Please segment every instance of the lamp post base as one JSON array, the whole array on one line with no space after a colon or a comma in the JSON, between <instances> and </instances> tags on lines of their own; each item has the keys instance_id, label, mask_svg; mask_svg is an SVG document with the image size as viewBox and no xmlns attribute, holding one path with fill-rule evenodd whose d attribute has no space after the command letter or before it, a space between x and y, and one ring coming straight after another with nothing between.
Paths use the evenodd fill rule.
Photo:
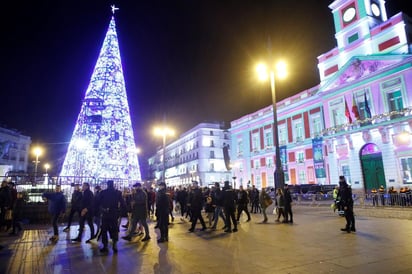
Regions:
<instances>
[{"instance_id":1,"label":"lamp post base","mask_svg":"<svg viewBox=\"0 0 412 274\"><path fill-rule=\"evenodd\" d=\"M281 169L276 169L274 173L275 186L276 190L277 188L281 188L283 191L285 184L284 175L284 171L280 168Z\"/></svg>"}]
</instances>

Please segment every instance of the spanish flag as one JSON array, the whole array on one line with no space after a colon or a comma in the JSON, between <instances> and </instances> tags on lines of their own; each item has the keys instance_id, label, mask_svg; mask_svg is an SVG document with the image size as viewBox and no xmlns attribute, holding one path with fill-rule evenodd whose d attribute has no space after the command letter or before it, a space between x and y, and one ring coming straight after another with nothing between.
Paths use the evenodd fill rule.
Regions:
<instances>
[{"instance_id":1,"label":"spanish flag","mask_svg":"<svg viewBox=\"0 0 412 274\"><path fill-rule=\"evenodd\" d=\"M356 120L358 120L360 117L358 107L355 100L355 96L353 93L352 108L352 112Z\"/></svg>"}]
</instances>

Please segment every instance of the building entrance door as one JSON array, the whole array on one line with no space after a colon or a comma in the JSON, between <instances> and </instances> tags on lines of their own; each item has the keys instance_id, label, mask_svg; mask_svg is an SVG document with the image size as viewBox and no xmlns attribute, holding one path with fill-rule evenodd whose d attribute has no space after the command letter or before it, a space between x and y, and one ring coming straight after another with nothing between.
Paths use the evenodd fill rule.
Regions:
<instances>
[{"instance_id":1,"label":"building entrance door","mask_svg":"<svg viewBox=\"0 0 412 274\"><path fill-rule=\"evenodd\" d=\"M364 189L368 194L372 188L378 189L382 184L386 190L385 176L382 158L382 154L377 145L370 143L364 146L361 150L360 153L361 164L364 183Z\"/></svg>"}]
</instances>

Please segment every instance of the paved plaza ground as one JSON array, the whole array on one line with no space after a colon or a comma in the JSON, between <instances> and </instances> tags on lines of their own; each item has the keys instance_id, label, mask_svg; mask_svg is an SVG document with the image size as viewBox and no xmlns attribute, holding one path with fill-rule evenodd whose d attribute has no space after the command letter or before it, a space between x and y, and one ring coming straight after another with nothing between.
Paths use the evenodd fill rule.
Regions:
<instances>
[{"instance_id":1,"label":"paved plaza ground","mask_svg":"<svg viewBox=\"0 0 412 274\"><path fill-rule=\"evenodd\" d=\"M387 273L412 273L412 221L407 219L369 217L363 213L366 209L360 209L356 218L357 232L348 234L339 230L344 226L344 218L339 217L326 207L294 206L294 225L274 223L274 216L270 214L270 222L266 224L259 223L264 218L259 214L252 214L252 222L245 222L247 216L243 216L237 233L224 233L222 230L188 233L189 222L180 220L177 216L170 228L170 238L168 243L157 243L158 231L154 229L154 223L150 223L151 241L143 243L137 237L133 242L119 241L119 253L113 254L112 249L107 256L99 253L100 243L71 243L70 238L76 237L78 226L72 226L70 233L60 232L60 240L55 245L48 242L52 229L47 225L29 225L19 237L11 237L2 231L0 235L0 243L6 246L0 253L0 273L171 273L197 274L210 273ZM89 237L87 232L84 241ZM61 224L60 231L65 227ZM124 230L119 234L124 236Z\"/></svg>"}]
</instances>

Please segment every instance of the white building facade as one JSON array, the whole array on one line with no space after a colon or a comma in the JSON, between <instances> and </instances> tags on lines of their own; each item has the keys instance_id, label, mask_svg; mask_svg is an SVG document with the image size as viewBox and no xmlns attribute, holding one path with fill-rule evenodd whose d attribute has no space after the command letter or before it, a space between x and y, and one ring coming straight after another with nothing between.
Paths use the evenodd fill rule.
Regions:
<instances>
[{"instance_id":1,"label":"white building facade","mask_svg":"<svg viewBox=\"0 0 412 274\"><path fill-rule=\"evenodd\" d=\"M23 135L16 131L4 128L0 128L0 166L3 166L2 170L2 174L0 176L4 176L6 171L22 171L27 172L29 155L29 150L31 143L31 138L27 136Z\"/></svg>"},{"instance_id":2,"label":"white building facade","mask_svg":"<svg viewBox=\"0 0 412 274\"><path fill-rule=\"evenodd\" d=\"M224 150L227 150L230 143L230 136L228 131L222 123L201 123L181 135L174 141L166 145L164 154L162 146L158 149L155 155L149 158L149 169L152 177L156 180L162 179L163 169L165 165L165 181L168 186L185 186L191 184L192 180L198 181L201 186L207 186L215 182L222 182L227 180L231 180L231 176L228 155L224 156ZM165 159L162 158L165 154Z\"/></svg>"}]
</instances>

